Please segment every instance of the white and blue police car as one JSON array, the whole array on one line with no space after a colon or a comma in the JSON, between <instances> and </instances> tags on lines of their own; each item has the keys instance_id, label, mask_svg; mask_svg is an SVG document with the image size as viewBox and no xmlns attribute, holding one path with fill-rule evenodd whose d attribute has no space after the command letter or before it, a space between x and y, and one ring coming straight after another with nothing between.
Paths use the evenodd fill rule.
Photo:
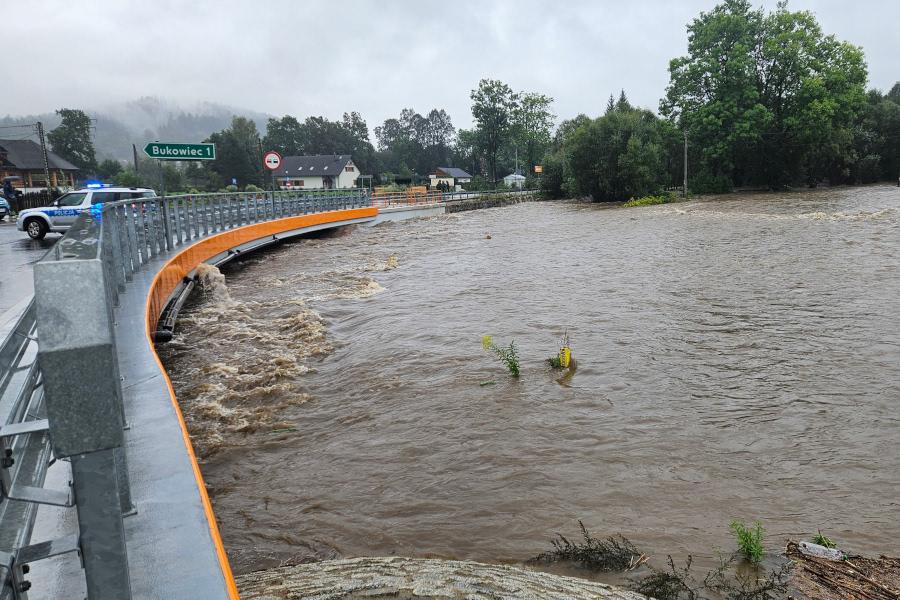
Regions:
<instances>
[{"instance_id":1,"label":"white and blue police car","mask_svg":"<svg viewBox=\"0 0 900 600\"><path fill-rule=\"evenodd\" d=\"M85 188L66 193L55 201L53 206L28 209L19 212L17 220L17 229L26 232L31 239L38 240L43 239L48 232L64 233L69 229L80 214L90 210L92 206L123 200L156 197L154 190L146 188L135 188L90 186Z\"/></svg>"}]
</instances>

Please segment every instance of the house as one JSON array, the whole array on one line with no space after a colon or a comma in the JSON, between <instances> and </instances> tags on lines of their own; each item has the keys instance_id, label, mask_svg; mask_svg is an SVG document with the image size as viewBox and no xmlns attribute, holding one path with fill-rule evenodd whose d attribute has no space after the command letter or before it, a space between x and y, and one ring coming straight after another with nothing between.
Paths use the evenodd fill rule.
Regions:
<instances>
[{"instance_id":1,"label":"house","mask_svg":"<svg viewBox=\"0 0 900 600\"><path fill-rule=\"evenodd\" d=\"M472 176L463 170L458 168L450 167L437 167L434 174L429 175L430 181L430 186L433 188L443 183L446 184L452 188L459 185L471 182Z\"/></svg>"},{"instance_id":2,"label":"house","mask_svg":"<svg viewBox=\"0 0 900 600\"><path fill-rule=\"evenodd\" d=\"M282 165L273 173L279 189L311 188L343 189L355 187L360 174L350 155L316 155L312 156L287 156L283 158Z\"/></svg>"},{"instance_id":3,"label":"house","mask_svg":"<svg viewBox=\"0 0 900 600\"><path fill-rule=\"evenodd\" d=\"M508 175L503 178L504 184L509 187L523 188L526 180L526 177L517 171Z\"/></svg>"},{"instance_id":4,"label":"house","mask_svg":"<svg viewBox=\"0 0 900 600\"><path fill-rule=\"evenodd\" d=\"M6 140L0 139L0 182L4 178L14 176L22 178L13 182L15 187L36 188L42 188L47 187L43 154L39 144L31 140ZM50 179L50 187L74 187L76 176L79 170L76 166L48 150L47 157Z\"/></svg>"}]
</instances>

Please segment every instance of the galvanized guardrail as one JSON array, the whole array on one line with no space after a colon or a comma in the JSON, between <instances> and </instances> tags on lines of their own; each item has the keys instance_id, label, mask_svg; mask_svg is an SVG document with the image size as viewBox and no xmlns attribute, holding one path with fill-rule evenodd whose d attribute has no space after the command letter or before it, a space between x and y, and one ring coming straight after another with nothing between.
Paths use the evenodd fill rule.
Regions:
<instances>
[{"instance_id":1,"label":"galvanized guardrail","mask_svg":"<svg viewBox=\"0 0 900 600\"><path fill-rule=\"evenodd\" d=\"M309 190L288 192L185 195L130 200L96 206L81 215L63 238L34 266L35 293L0 330L0 572L0 600L27 598L29 564L66 552L79 552L84 570L89 600L129 600L131 595L123 519L133 510L124 445L126 424L119 373L114 324L119 297L137 270L147 263L194 240L243 225L291 216L372 205L365 190ZM40 504L76 507L79 534L62 539L33 543L30 539ZM69 461L72 479L67 490L50 490L42 488L51 457Z\"/></svg>"},{"instance_id":2,"label":"galvanized guardrail","mask_svg":"<svg viewBox=\"0 0 900 600\"><path fill-rule=\"evenodd\" d=\"M376 192L372 197L373 205L379 207L403 206L427 204L435 204L455 201L481 198L486 199L494 197L519 196L533 196L539 194L539 190L521 190L512 189L508 190L492 190L465 192L444 192L435 190L421 191Z\"/></svg>"}]
</instances>

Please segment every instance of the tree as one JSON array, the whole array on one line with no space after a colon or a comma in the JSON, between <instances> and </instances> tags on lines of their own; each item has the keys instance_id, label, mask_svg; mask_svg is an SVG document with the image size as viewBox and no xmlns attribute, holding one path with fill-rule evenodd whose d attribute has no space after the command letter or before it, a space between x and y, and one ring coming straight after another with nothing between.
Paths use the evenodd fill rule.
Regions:
<instances>
[{"instance_id":1,"label":"tree","mask_svg":"<svg viewBox=\"0 0 900 600\"><path fill-rule=\"evenodd\" d=\"M801 178L813 182L825 176L838 180L846 173L852 126L864 104L866 70L861 49L824 35L811 12L788 12L786 2L780 2L774 12L766 15L762 9L752 9L749 0L726 0L707 13L703 13L688 26L688 55L670 61L670 81L660 111L693 139L700 170L709 178L722 178L739 185L760 183L779 188Z\"/></svg>"},{"instance_id":2,"label":"tree","mask_svg":"<svg viewBox=\"0 0 900 600\"><path fill-rule=\"evenodd\" d=\"M497 164L498 152L508 140L511 119L514 110L517 106L518 97L509 86L498 80L481 79L477 89L473 90L470 95L472 102L472 113L476 123L476 129L479 145L483 152L488 165L489 175L492 181L497 182Z\"/></svg>"},{"instance_id":3,"label":"tree","mask_svg":"<svg viewBox=\"0 0 900 600\"><path fill-rule=\"evenodd\" d=\"M341 121L331 121L324 117L308 117L301 123L295 117L287 115L279 119L270 118L268 122L264 142L266 149L278 150L283 156L298 155L333 154L350 154L362 173L368 173L375 169L375 152L369 140L367 124L357 112L345 113Z\"/></svg>"},{"instance_id":4,"label":"tree","mask_svg":"<svg viewBox=\"0 0 900 600\"><path fill-rule=\"evenodd\" d=\"M49 132L47 136L53 151L61 157L67 160L86 173L93 173L97 167L95 152L91 134L92 126L91 119L82 110L61 108L55 112L62 118L59 126Z\"/></svg>"},{"instance_id":5,"label":"tree","mask_svg":"<svg viewBox=\"0 0 900 600\"><path fill-rule=\"evenodd\" d=\"M99 164L96 170L96 175L102 180L110 180L118 174L122 170L122 166L120 162L110 159L106 159Z\"/></svg>"},{"instance_id":6,"label":"tree","mask_svg":"<svg viewBox=\"0 0 900 600\"><path fill-rule=\"evenodd\" d=\"M395 173L400 172L402 165L422 175L432 171L438 166L444 166L450 161L455 129L448 114L442 109L433 109L424 117L411 108L401 110L400 117L387 119L382 126L375 128L375 134L385 167Z\"/></svg>"},{"instance_id":7,"label":"tree","mask_svg":"<svg viewBox=\"0 0 900 600\"><path fill-rule=\"evenodd\" d=\"M255 123L251 120L244 117L234 116L230 128L212 134L205 142L216 143L217 157L215 161L211 161L209 168L228 184L235 178L240 186L249 184L262 185L262 159L260 155L260 138Z\"/></svg>"},{"instance_id":8,"label":"tree","mask_svg":"<svg viewBox=\"0 0 900 600\"><path fill-rule=\"evenodd\" d=\"M619 101L613 109L597 119L584 121L567 135L563 143L562 152L567 165L559 166L559 160L551 161L551 181L545 185L552 187L551 193L567 192L590 196L597 201L620 201L643 196L660 191L667 179L665 164L665 125L650 111L635 108ZM567 186L565 178L567 171L571 179Z\"/></svg>"},{"instance_id":9,"label":"tree","mask_svg":"<svg viewBox=\"0 0 900 600\"><path fill-rule=\"evenodd\" d=\"M554 116L549 109L554 99L543 94L522 92L519 96L519 100L513 111L512 117L514 137L521 154L527 166L527 172L532 173L535 166L544 155L551 144L551 133L554 122Z\"/></svg>"},{"instance_id":10,"label":"tree","mask_svg":"<svg viewBox=\"0 0 900 600\"><path fill-rule=\"evenodd\" d=\"M302 155L304 143L302 125L294 116L286 115L280 119L272 118L268 119L265 137L263 143L265 150L274 150L285 156Z\"/></svg>"}]
</instances>

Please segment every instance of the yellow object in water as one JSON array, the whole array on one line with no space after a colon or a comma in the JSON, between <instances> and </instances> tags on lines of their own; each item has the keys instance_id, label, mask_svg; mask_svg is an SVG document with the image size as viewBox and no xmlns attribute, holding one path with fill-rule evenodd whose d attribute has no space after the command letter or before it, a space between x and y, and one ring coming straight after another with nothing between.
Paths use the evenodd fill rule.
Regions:
<instances>
[{"instance_id":1,"label":"yellow object in water","mask_svg":"<svg viewBox=\"0 0 900 600\"><path fill-rule=\"evenodd\" d=\"M571 349L565 346L560 348L559 355L559 360L561 368L568 368L570 364L571 358Z\"/></svg>"},{"instance_id":2,"label":"yellow object in water","mask_svg":"<svg viewBox=\"0 0 900 600\"><path fill-rule=\"evenodd\" d=\"M492 336L488 335L484 335L483 337L482 335L482 345L484 350L485 350L489 349L492 343Z\"/></svg>"}]
</instances>

